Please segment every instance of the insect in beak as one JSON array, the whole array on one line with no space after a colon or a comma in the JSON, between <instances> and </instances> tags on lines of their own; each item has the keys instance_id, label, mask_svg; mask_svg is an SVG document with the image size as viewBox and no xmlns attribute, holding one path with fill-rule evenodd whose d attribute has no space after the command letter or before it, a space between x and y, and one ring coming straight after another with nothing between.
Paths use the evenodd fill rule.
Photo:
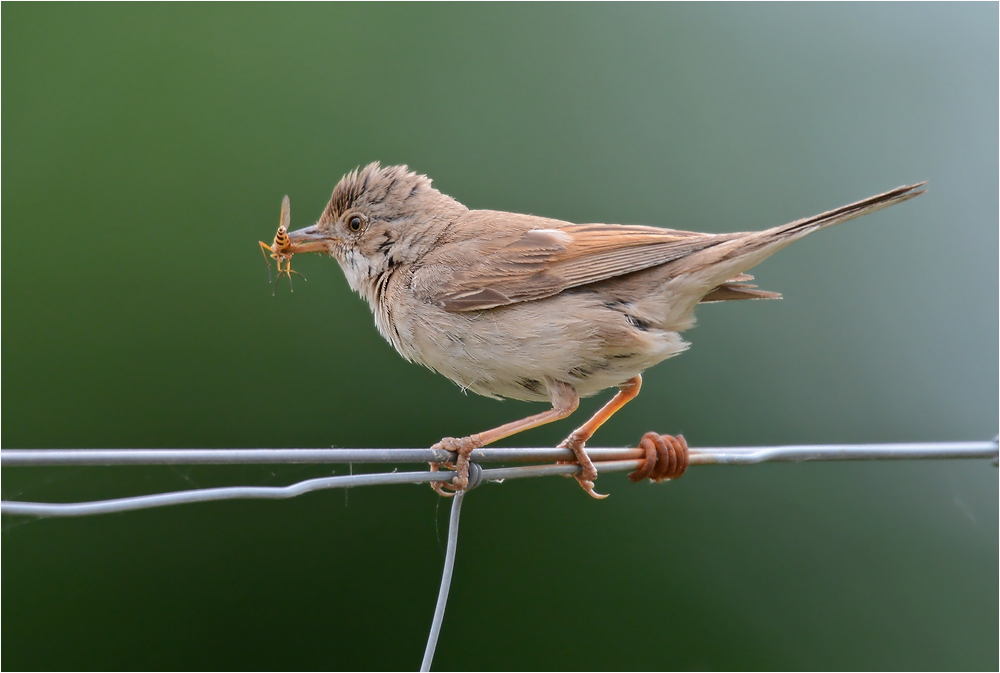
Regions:
<instances>
[{"instance_id":1,"label":"insect in beak","mask_svg":"<svg viewBox=\"0 0 1000 673\"><path fill-rule=\"evenodd\" d=\"M271 245L259 241L260 248L267 264L270 282L270 265L267 252L270 252L270 257L276 261L277 269L277 275L274 281L274 289L282 274L289 278L290 287L293 292L291 274L295 273L306 280L304 276L291 268L291 259L294 254L315 251L326 251L327 247L326 241L332 240L329 236L325 236L319 233L314 226L293 232L289 234L288 230L290 223L290 200L286 194L282 202L280 219L278 228Z\"/></svg>"},{"instance_id":2,"label":"insect in beak","mask_svg":"<svg viewBox=\"0 0 1000 673\"><path fill-rule=\"evenodd\" d=\"M290 198L286 195L282 202L279 226L270 247L262 241L258 241L267 266L270 282L270 265L267 252L271 252L270 257L276 260L278 273L274 281L275 290L278 281L282 275L287 275L291 286L291 276L293 272L301 276L298 272L291 269L291 258L294 252L287 230L290 223Z\"/></svg>"}]
</instances>

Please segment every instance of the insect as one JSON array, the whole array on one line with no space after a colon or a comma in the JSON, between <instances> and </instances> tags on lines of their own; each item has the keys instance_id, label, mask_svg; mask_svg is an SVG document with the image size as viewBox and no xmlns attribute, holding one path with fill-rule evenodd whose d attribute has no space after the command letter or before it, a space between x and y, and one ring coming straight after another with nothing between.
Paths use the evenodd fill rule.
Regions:
<instances>
[{"instance_id":1,"label":"insect","mask_svg":"<svg viewBox=\"0 0 1000 673\"><path fill-rule=\"evenodd\" d=\"M293 292L291 274L294 273L306 280L302 274L291 269L291 260L298 246L292 244L288 235L288 230L290 223L290 200L286 194L282 202L279 226L273 240L272 245L268 245L262 241L258 241L268 269L270 281L270 265L267 252L271 252L270 257L276 260L278 274L274 281L275 290L278 281L282 275L287 275Z\"/></svg>"}]
</instances>

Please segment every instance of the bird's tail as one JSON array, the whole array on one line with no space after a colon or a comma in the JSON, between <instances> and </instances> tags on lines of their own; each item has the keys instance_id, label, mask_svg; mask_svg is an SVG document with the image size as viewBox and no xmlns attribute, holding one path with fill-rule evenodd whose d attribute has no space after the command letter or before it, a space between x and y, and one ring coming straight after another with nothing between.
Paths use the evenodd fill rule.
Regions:
<instances>
[{"instance_id":1,"label":"bird's tail","mask_svg":"<svg viewBox=\"0 0 1000 673\"><path fill-rule=\"evenodd\" d=\"M911 199L926 191L919 188L926 184L926 181L912 185L900 187L824 213L775 227L760 233L769 236L774 240L786 239L790 242L816 230L844 222Z\"/></svg>"},{"instance_id":2,"label":"bird's tail","mask_svg":"<svg viewBox=\"0 0 1000 673\"><path fill-rule=\"evenodd\" d=\"M925 192L921 188L926 182L904 186L813 216L762 231L733 235L731 239L720 245L713 252L717 262L710 266L712 277L706 279L708 292L700 301L707 302L747 299L759 299L780 298L781 294L761 290L740 281L753 279L743 273L774 253L796 240L814 231L847 221L908 200Z\"/></svg>"}]
</instances>

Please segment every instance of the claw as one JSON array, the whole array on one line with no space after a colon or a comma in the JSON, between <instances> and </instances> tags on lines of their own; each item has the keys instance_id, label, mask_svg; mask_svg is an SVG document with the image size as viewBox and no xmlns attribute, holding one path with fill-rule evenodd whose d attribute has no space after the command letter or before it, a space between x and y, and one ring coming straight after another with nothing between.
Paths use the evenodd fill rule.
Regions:
<instances>
[{"instance_id":1,"label":"claw","mask_svg":"<svg viewBox=\"0 0 1000 673\"><path fill-rule=\"evenodd\" d=\"M592 497L596 499L604 499L609 495L595 492L594 487L594 481L597 477L598 473L593 463L585 451L585 441L581 439L574 433L569 437L559 444L558 448L570 448L576 456L577 462L580 466L580 470L577 474L573 475L585 492Z\"/></svg>"},{"instance_id":2,"label":"claw","mask_svg":"<svg viewBox=\"0 0 1000 673\"><path fill-rule=\"evenodd\" d=\"M585 492L593 498L598 500L607 498L609 494L603 494L597 493L594 489L595 485L593 481L585 478L581 475L574 475L578 482Z\"/></svg>"},{"instance_id":3,"label":"claw","mask_svg":"<svg viewBox=\"0 0 1000 673\"><path fill-rule=\"evenodd\" d=\"M450 492L445 490L444 485L440 482L431 482L431 487L440 497L450 498L456 495L457 491L452 491Z\"/></svg>"},{"instance_id":4,"label":"claw","mask_svg":"<svg viewBox=\"0 0 1000 673\"><path fill-rule=\"evenodd\" d=\"M446 482L432 482L431 486L438 494L444 497L452 497L456 492L466 490L469 483L470 455L476 448L480 448L482 444L477 435L458 439L450 437L446 437L431 447L435 449L441 449L456 453L458 457L455 467L456 473L450 484ZM442 466L450 465L450 463L431 463L431 470L436 471Z\"/></svg>"},{"instance_id":5,"label":"claw","mask_svg":"<svg viewBox=\"0 0 1000 673\"><path fill-rule=\"evenodd\" d=\"M456 491L449 491L445 490L446 483L438 482L430 482L431 487L439 496L447 498L454 497ZM440 467L449 464L430 463L430 472L438 472Z\"/></svg>"}]
</instances>

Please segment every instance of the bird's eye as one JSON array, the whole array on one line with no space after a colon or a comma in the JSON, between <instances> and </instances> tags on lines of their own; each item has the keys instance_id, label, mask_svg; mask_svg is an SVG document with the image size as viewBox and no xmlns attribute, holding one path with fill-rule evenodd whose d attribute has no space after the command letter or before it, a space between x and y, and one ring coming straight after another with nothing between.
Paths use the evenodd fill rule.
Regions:
<instances>
[{"instance_id":1,"label":"bird's eye","mask_svg":"<svg viewBox=\"0 0 1000 673\"><path fill-rule=\"evenodd\" d=\"M351 231L355 232L359 231L362 227L362 221L360 217L355 215L350 218L348 225Z\"/></svg>"}]
</instances>

